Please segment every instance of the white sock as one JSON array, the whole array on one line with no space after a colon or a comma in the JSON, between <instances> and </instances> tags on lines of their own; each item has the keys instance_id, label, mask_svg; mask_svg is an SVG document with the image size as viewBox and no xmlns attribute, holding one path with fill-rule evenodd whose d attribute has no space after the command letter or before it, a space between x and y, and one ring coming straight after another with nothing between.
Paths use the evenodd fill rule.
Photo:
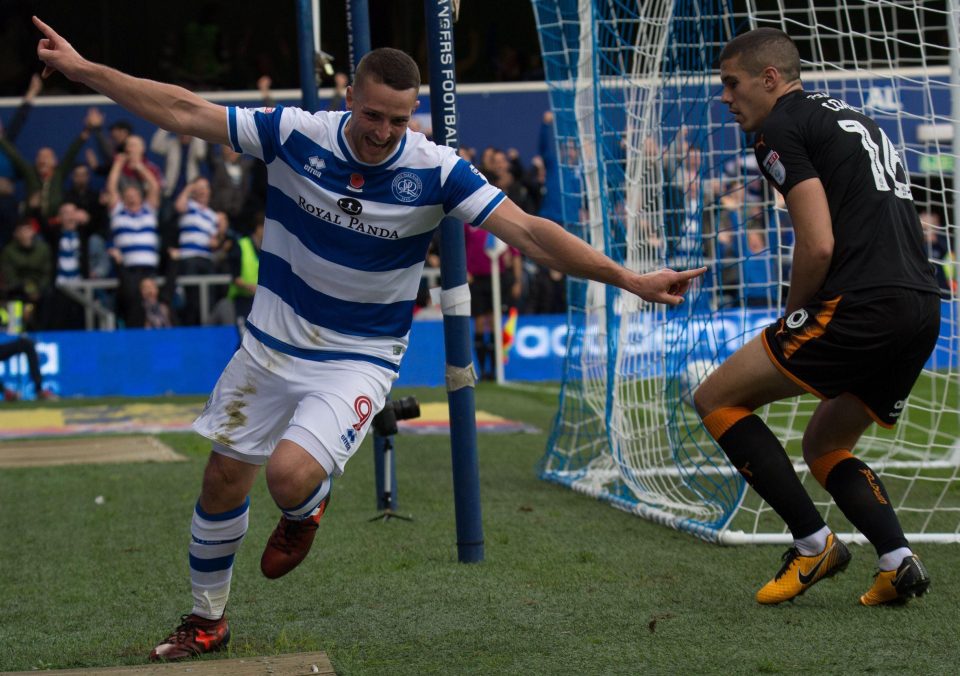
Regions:
<instances>
[{"instance_id":1,"label":"white sock","mask_svg":"<svg viewBox=\"0 0 960 676\"><path fill-rule=\"evenodd\" d=\"M831 532L828 526L825 526L816 532L808 536L799 539L795 539L794 544L802 556L813 556L819 554L825 549L828 536Z\"/></svg>"},{"instance_id":2,"label":"white sock","mask_svg":"<svg viewBox=\"0 0 960 676\"><path fill-rule=\"evenodd\" d=\"M248 529L249 496L240 507L220 514L209 514L203 511L198 501L194 510L191 528L191 543L189 547L190 573L194 603L192 614L209 619L218 619L223 616L229 593L235 555Z\"/></svg>"},{"instance_id":3,"label":"white sock","mask_svg":"<svg viewBox=\"0 0 960 676\"><path fill-rule=\"evenodd\" d=\"M883 571L889 571L898 569L901 564L906 557L912 555L912 550L907 547L901 547L885 554L880 557L878 563L878 568Z\"/></svg>"},{"instance_id":4,"label":"white sock","mask_svg":"<svg viewBox=\"0 0 960 676\"><path fill-rule=\"evenodd\" d=\"M326 498L330 491L332 486L332 479L329 477L318 485L314 492L303 502L299 505L290 509L281 509L286 518L292 521L302 521L314 515L319 507L320 503Z\"/></svg>"}]
</instances>

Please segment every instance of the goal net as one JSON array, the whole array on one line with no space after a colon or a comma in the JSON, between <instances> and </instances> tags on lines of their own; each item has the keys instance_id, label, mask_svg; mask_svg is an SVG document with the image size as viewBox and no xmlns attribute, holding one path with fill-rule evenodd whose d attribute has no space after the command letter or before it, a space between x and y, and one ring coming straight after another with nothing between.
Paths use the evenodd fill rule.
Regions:
<instances>
[{"instance_id":1,"label":"goal net","mask_svg":"<svg viewBox=\"0 0 960 676\"><path fill-rule=\"evenodd\" d=\"M708 266L707 274L678 309L655 306L600 284L571 279L568 289L570 327L559 409L540 476L666 525L720 543L791 541L781 521L748 487L701 425L692 405L692 392L711 370L780 314L790 271L792 232L783 204L760 177L751 148L720 99L717 57L729 38L753 27L774 26L792 35L801 51L804 89L824 91L867 113L880 124L903 160L943 292L941 338L895 429L870 428L854 452L881 474L910 540L960 542L960 428L955 240L958 208L954 176L960 132L960 65L957 61L958 0L949 3L855 0L834 5L786 0L532 0L555 121L567 228L631 270ZM863 541L808 472L801 458L800 437L817 400L807 396L758 410L785 445L804 484L831 526L848 539Z\"/></svg>"}]
</instances>

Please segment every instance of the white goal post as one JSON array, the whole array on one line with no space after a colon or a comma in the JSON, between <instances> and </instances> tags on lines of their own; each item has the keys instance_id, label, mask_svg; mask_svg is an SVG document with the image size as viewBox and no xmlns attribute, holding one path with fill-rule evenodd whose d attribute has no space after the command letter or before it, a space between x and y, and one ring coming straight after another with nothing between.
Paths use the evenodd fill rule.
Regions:
<instances>
[{"instance_id":1,"label":"white goal post","mask_svg":"<svg viewBox=\"0 0 960 676\"><path fill-rule=\"evenodd\" d=\"M570 329L559 409L540 476L669 526L721 544L791 542L783 523L747 486L703 428L690 403L691 392L714 367L779 314L791 258L792 234L783 205L759 177L751 149L720 99L716 58L730 37L759 26L774 26L787 32L799 45L805 89L824 91L869 114L884 130L903 160L943 293L941 338L895 430L870 429L854 452L881 474L911 542L960 542L960 344L957 259L960 225L957 175L960 138L960 2L853 0L833 5L787 0L533 0L563 170L577 177L579 213L564 215L571 231L634 270L708 265L708 274L679 309L657 308L598 284L571 280L568 287ZM816 402L811 396L767 406L758 412L783 441L804 483L830 525L846 539L864 542L801 463L800 434Z\"/></svg>"}]
</instances>

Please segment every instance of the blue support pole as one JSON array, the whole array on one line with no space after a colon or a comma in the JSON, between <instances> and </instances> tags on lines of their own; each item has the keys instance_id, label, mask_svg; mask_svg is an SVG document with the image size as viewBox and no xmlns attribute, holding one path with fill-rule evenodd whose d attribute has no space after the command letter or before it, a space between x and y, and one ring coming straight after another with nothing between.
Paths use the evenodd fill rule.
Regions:
<instances>
[{"instance_id":1,"label":"blue support pole","mask_svg":"<svg viewBox=\"0 0 960 676\"><path fill-rule=\"evenodd\" d=\"M465 563L480 562L485 557L481 515L475 410L475 374L471 347L469 303L458 303L459 309L444 309L444 336L451 439L452 464L457 536L458 560ZM458 148L453 21L453 11L450 0L424 0L424 12L427 24L430 94L433 138L436 143ZM456 219L445 218L441 224L441 284L443 293L452 296L451 290L466 289L466 266L463 224Z\"/></svg>"},{"instance_id":2,"label":"blue support pole","mask_svg":"<svg viewBox=\"0 0 960 676\"><path fill-rule=\"evenodd\" d=\"M304 109L314 113L319 110L319 99L316 79L313 31L313 16L311 4L311 0L296 0L297 28L298 41L300 86L302 93L302 104Z\"/></svg>"},{"instance_id":3,"label":"blue support pole","mask_svg":"<svg viewBox=\"0 0 960 676\"><path fill-rule=\"evenodd\" d=\"M349 58L350 62L350 81L353 82L356 67L363 56L371 50L371 45L369 19L368 0L346 0L346 16Z\"/></svg>"}]
</instances>

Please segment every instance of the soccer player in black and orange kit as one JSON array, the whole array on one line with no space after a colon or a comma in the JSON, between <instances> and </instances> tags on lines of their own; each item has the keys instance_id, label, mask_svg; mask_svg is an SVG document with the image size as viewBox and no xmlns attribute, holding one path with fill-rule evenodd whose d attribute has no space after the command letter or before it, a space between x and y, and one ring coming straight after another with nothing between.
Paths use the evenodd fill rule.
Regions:
<instances>
[{"instance_id":1,"label":"soccer player in black and orange kit","mask_svg":"<svg viewBox=\"0 0 960 676\"><path fill-rule=\"evenodd\" d=\"M865 115L827 94L802 90L798 48L784 32L762 27L729 41L719 58L723 98L743 131L753 134L755 154L765 177L784 196L796 237L785 315L731 356L698 389L693 400L705 426L749 484L786 523L795 539L779 572L755 595L758 603L773 604L793 599L818 581L844 570L851 553L828 527L799 480L780 441L753 411L768 403L809 392L822 399L803 432L802 452L813 476L824 486L846 517L875 547L880 561L873 585L859 599L864 606L896 603L925 593L931 583L927 571L911 550L880 478L852 453L859 438L872 423L892 428L937 339L940 321L940 301L937 283L925 253L921 228L901 159L881 128Z\"/></svg>"}]
</instances>

